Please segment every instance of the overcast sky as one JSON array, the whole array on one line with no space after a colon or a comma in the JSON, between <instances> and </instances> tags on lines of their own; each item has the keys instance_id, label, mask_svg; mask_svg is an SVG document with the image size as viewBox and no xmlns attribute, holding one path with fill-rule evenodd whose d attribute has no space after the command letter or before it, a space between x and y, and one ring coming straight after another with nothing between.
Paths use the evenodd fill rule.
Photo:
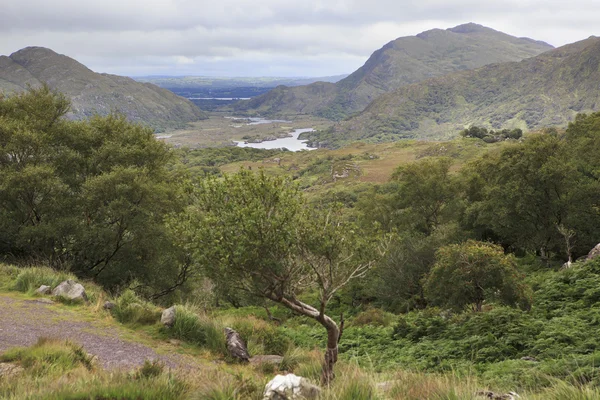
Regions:
<instances>
[{"instance_id":1,"label":"overcast sky","mask_svg":"<svg viewBox=\"0 0 600 400\"><path fill-rule=\"evenodd\" d=\"M413 35L432 28L447 28L468 22L475 22L519 37L525 36L559 46L599 34L600 7L597 0L341 0L0 0L0 54L8 55L26 46L44 46L74 58L96 71L132 76L151 75L270 76L323 76L350 73L364 63L372 52L391 40L401 36Z\"/></svg>"}]
</instances>

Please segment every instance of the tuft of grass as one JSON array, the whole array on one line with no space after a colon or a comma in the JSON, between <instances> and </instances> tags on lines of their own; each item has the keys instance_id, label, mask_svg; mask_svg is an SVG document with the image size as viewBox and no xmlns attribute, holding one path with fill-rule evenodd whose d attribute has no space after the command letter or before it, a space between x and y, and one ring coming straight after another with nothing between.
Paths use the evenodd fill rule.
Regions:
<instances>
[{"instance_id":1,"label":"tuft of grass","mask_svg":"<svg viewBox=\"0 0 600 400\"><path fill-rule=\"evenodd\" d=\"M194 311L191 306L187 306L177 305L175 311L175 324L170 328L164 328L168 330L168 334L173 337L196 345L200 347L206 348L218 354L226 355L226 342L224 334L224 326L216 320Z\"/></svg>"},{"instance_id":2,"label":"tuft of grass","mask_svg":"<svg viewBox=\"0 0 600 400\"><path fill-rule=\"evenodd\" d=\"M14 281L12 288L14 290L26 293L32 293L42 285L47 285L54 288L62 282L66 280L77 280L77 278L71 273L61 271L57 271L48 267L29 267L25 268L22 268Z\"/></svg>"},{"instance_id":3,"label":"tuft of grass","mask_svg":"<svg viewBox=\"0 0 600 400\"><path fill-rule=\"evenodd\" d=\"M0 263L0 289L9 290L14 284L14 282L18 275L20 271L20 269L14 266Z\"/></svg>"},{"instance_id":4,"label":"tuft of grass","mask_svg":"<svg viewBox=\"0 0 600 400\"><path fill-rule=\"evenodd\" d=\"M143 366L139 368L135 376L139 379L147 379L154 378L159 376L163 373L164 369L164 364L157 360L145 360Z\"/></svg>"},{"instance_id":5,"label":"tuft of grass","mask_svg":"<svg viewBox=\"0 0 600 400\"><path fill-rule=\"evenodd\" d=\"M0 361L17 363L26 370L27 373L33 376L43 376L51 374L61 374L79 367L83 367L89 370L93 370L93 364L92 357L86 353L82 347L71 342L45 338L40 338L36 344L30 347L18 347L10 349L0 356Z\"/></svg>"},{"instance_id":6,"label":"tuft of grass","mask_svg":"<svg viewBox=\"0 0 600 400\"><path fill-rule=\"evenodd\" d=\"M160 309L151 303L141 299L131 290L125 290L115 301L115 307L111 310L112 314L119 322L124 323L144 325L149 325L157 323L160 319L161 312Z\"/></svg>"},{"instance_id":7,"label":"tuft of grass","mask_svg":"<svg viewBox=\"0 0 600 400\"><path fill-rule=\"evenodd\" d=\"M350 326L380 326L385 327L390 325L393 321L394 315L386 312L378 308L370 308L358 314L351 322Z\"/></svg>"}]
</instances>

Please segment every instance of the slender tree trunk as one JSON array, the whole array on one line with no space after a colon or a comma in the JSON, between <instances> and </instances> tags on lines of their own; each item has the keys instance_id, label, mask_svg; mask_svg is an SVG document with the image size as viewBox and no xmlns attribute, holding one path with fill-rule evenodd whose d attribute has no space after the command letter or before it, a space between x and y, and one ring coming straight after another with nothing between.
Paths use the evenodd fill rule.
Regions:
<instances>
[{"instance_id":1,"label":"slender tree trunk","mask_svg":"<svg viewBox=\"0 0 600 400\"><path fill-rule=\"evenodd\" d=\"M327 386L332 382L335 377L334 368L338 358L338 343L340 335L340 331L336 323L330 318L324 315L323 318L317 320L327 329L327 345L324 357L324 361L322 367L322 374L321 381L322 385Z\"/></svg>"}]
</instances>

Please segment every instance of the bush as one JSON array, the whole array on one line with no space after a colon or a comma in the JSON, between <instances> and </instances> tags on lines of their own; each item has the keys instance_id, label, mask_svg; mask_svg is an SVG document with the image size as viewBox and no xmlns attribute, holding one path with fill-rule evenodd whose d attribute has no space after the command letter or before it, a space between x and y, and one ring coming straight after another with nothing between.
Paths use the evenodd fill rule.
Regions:
<instances>
[{"instance_id":1,"label":"bush","mask_svg":"<svg viewBox=\"0 0 600 400\"><path fill-rule=\"evenodd\" d=\"M351 325L354 326L363 326L367 325L378 326L387 326L391 323L393 318L393 314L387 313L380 309L376 308L371 308L367 310L360 313L352 320Z\"/></svg>"},{"instance_id":2,"label":"bush","mask_svg":"<svg viewBox=\"0 0 600 400\"><path fill-rule=\"evenodd\" d=\"M115 300L115 307L111 310L112 314L120 323L142 324L141 325L157 323L160 319L161 312L160 309L151 303L141 299L131 290L126 290Z\"/></svg>"},{"instance_id":3,"label":"bush","mask_svg":"<svg viewBox=\"0 0 600 400\"><path fill-rule=\"evenodd\" d=\"M232 320L232 328L237 331L246 342L249 348L255 348L249 354L254 355L261 353L279 355L284 355L286 351L291 345L291 341L282 330L265 321L252 317L248 317L241 319Z\"/></svg>"}]
</instances>

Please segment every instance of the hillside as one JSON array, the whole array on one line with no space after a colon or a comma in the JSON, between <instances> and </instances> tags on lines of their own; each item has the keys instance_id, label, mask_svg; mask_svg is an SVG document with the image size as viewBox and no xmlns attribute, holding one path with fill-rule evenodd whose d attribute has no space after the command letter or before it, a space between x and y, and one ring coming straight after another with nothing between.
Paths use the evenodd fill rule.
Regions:
<instances>
[{"instance_id":1,"label":"hillside","mask_svg":"<svg viewBox=\"0 0 600 400\"><path fill-rule=\"evenodd\" d=\"M517 38L480 25L469 23L445 30L437 29L423 32L415 36L402 37L390 42L380 49L374 52L364 65L346 78L334 84L321 82L306 86L292 88L281 86L264 95L236 104L236 110L266 114L312 114L333 119L338 119L352 113L363 110L368 104L382 94L403 86L456 71L477 68L488 64L511 61L517 61L540 54L552 48L549 44L526 38Z\"/></svg>"},{"instance_id":2,"label":"hillside","mask_svg":"<svg viewBox=\"0 0 600 400\"><path fill-rule=\"evenodd\" d=\"M531 129L548 126L564 126L579 113L591 112L599 109L600 90L597 83L600 79L600 39L592 37L586 40L571 44L520 62L497 64L470 71L464 71L404 87L382 96L371 104L360 114L335 126L332 130L315 134L311 138L314 142L333 147L357 140L364 140L372 142L391 141L403 138L433 138L442 139L456 136L460 130L472 125L491 127L495 129L510 128Z\"/></svg>"},{"instance_id":3,"label":"hillside","mask_svg":"<svg viewBox=\"0 0 600 400\"><path fill-rule=\"evenodd\" d=\"M8 92L23 91L28 85L38 86L45 82L52 88L71 98L72 108L69 116L75 119L83 119L96 113L104 115L116 110L126 115L131 121L144 123L158 130L185 126L189 122L205 118L205 114L191 102L174 94L167 90L148 83L139 83L130 78L113 75L95 73L82 64L73 59L42 47L27 47L8 56L0 56L0 91Z\"/></svg>"}]
</instances>

